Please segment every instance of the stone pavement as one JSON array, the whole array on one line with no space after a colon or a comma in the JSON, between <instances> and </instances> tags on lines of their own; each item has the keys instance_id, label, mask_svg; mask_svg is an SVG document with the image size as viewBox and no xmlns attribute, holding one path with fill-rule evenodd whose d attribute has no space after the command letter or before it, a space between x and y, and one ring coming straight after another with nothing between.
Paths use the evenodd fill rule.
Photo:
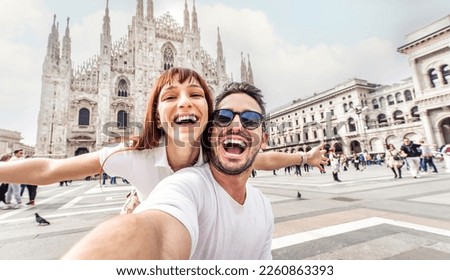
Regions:
<instances>
[{"instance_id":1,"label":"stone pavement","mask_svg":"<svg viewBox=\"0 0 450 280\"><path fill-rule=\"evenodd\" d=\"M372 166L361 172L351 169L340 174L341 183L335 183L329 171L325 174L320 174L316 169L299 177L293 175L284 175L284 171L279 170L276 177L271 172L259 171L257 177L249 179L256 187L260 188L271 201L276 221L273 244L273 259L345 259L352 260L411 259L450 260L450 173L445 173L441 165L439 174L425 174L419 179L410 178L405 169L404 179L394 179L391 170L383 166ZM98 181L79 182L67 187L59 187L55 185L38 187L37 206L15 210L0 210L0 260L41 259L58 259L76 242L96 225L119 212L125 196L132 186L123 184L99 188ZM34 221L35 211L51 221L51 226L38 226ZM297 199L297 192L301 192L301 199Z\"/></svg>"},{"instance_id":2,"label":"stone pavement","mask_svg":"<svg viewBox=\"0 0 450 280\"><path fill-rule=\"evenodd\" d=\"M392 171L384 166L373 165L361 172L353 169L340 173L341 184L334 182L330 173L321 174L316 170L309 173L303 172L301 177L286 174L280 169L275 177L271 172L259 172L257 177L251 179L252 183L262 189L272 202L276 225L272 247L274 259L333 259L360 260L403 259L427 260L450 259L450 173L445 173L441 166L441 172L424 174L418 179L413 179L403 167L404 175L402 179L394 179ZM297 191L301 192L302 198L297 200Z\"/></svg>"}]
</instances>

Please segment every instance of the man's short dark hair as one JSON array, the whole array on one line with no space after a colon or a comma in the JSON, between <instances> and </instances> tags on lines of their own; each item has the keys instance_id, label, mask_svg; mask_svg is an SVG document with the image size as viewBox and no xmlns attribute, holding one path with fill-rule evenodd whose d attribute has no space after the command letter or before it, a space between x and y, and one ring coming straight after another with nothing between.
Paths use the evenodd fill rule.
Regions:
<instances>
[{"instance_id":1,"label":"man's short dark hair","mask_svg":"<svg viewBox=\"0 0 450 280\"><path fill-rule=\"evenodd\" d=\"M14 150L13 154L14 152L14 156L15 155L20 152L24 150L22 149L16 149L18 150Z\"/></svg>"},{"instance_id":2,"label":"man's short dark hair","mask_svg":"<svg viewBox=\"0 0 450 280\"><path fill-rule=\"evenodd\" d=\"M228 96L232 94L238 93L242 93L246 94L251 97L257 102L261 109L261 112L263 116L266 114L265 106L265 102L263 100L263 95L261 94L261 90L250 84L243 82L240 83L236 82L232 82L225 85L221 93L216 97L215 102L215 108L217 108L221 101Z\"/></svg>"}]
</instances>

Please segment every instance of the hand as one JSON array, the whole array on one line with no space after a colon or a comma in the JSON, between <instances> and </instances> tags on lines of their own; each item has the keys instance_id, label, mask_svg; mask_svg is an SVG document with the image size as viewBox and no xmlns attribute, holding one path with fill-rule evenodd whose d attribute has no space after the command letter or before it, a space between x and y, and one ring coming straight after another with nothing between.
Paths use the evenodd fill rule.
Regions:
<instances>
[{"instance_id":1,"label":"hand","mask_svg":"<svg viewBox=\"0 0 450 280\"><path fill-rule=\"evenodd\" d=\"M320 171L325 172L324 168L320 165L326 165L328 162L328 158L323 155L327 152L324 148L324 144L325 145L322 141L321 144L313 148L309 151L306 154L307 158L307 162L306 163L312 166L317 167Z\"/></svg>"}]
</instances>

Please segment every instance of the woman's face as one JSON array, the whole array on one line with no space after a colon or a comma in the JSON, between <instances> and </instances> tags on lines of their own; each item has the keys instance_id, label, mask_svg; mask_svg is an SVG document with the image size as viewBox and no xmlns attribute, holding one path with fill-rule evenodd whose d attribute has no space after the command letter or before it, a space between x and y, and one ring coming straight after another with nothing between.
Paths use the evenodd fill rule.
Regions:
<instances>
[{"instance_id":1,"label":"woman's face","mask_svg":"<svg viewBox=\"0 0 450 280\"><path fill-rule=\"evenodd\" d=\"M187 144L192 144L198 142L206 126L208 119L208 106L204 91L196 79L187 80L181 84L175 77L172 83L164 86L159 94L158 103L158 127L162 127L167 138L168 138L177 145L183 146Z\"/></svg>"}]
</instances>

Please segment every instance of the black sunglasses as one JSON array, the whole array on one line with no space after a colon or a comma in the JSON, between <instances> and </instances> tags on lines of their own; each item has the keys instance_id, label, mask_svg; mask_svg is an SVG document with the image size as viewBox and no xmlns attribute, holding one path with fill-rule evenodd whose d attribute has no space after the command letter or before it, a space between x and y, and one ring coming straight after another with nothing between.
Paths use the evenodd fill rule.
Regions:
<instances>
[{"instance_id":1,"label":"black sunglasses","mask_svg":"<svg viewBox=\"0 0 450 280\"><path fill-rule=\"evenodd\" d=\"M213 112L213 122L217 125L223 127L230 125L236 115L239 115L242 126L246 129L253 130L257 128L261 125L263 121L263 117L260 113L253 111L235 112L231 110L227 109L220 109Z\"/></svg>"}]
</instances>

